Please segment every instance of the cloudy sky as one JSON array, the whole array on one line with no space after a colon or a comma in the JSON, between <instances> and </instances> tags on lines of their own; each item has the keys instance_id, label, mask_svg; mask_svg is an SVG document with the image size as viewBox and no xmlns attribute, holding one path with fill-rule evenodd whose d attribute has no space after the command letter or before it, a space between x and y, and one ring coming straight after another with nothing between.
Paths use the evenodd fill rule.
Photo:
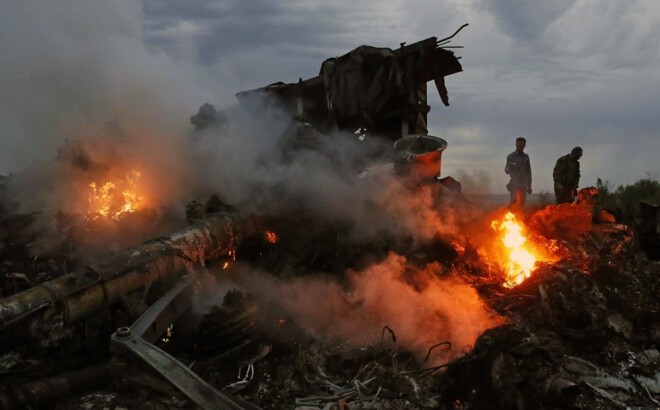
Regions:
<instances>
[{"instance_id":1,"label":"cloudy sky","mask_svg":"<svg viewBox=\"0 0 660 410\"><path fill-rule=\"evenodd\" d=\"M471 24L454 39L465 71L446 78L451 107L443 107L434 89L430 86L430 132L446 139L450 144L443 156L443 175L472 175L489 182L492 193L505 193L504 161L517 136L526 136L533 169L535 191L551 191L553 162L577 144L584 148L581 186L593 185L599 176L615 184L630 183L650 173L659 177L660 119L658 113L660 81L660 3L656 0L557 0L552 2L467 0L327 1L303 0L187 0L101 1L61 0L47 2L0 0L0 173L6 173L53 155L65 136L91 118L101 120L123 115L164 124L169 131L185 133L189 115L207 100L220 109L235 103L234 93L279 81L292 82L317 75L322 60L344 53L362 44L392 48L432 36L445 37L465 22Z\"/></svg>"}]
</instances>

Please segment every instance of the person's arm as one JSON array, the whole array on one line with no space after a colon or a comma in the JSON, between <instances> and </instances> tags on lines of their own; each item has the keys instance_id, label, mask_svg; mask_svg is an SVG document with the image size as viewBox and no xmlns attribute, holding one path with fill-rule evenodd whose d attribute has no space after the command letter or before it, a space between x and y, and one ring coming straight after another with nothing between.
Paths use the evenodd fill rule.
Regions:
<instances>
[{"instance_id":1,"label":"person's arm","mask_svg":"<svg viewBox=\"0 0 660 410\"><path fill-rule=\"evenodd\" d=\"M580 176L580 166L579 161L576 160L574 165L572 178L573 178L572 182L571 193L573 197L577 196L578 189Z\"/></svg>"},{"instance_id":2,"label":"person's arm","mask_svg":"<svg viewBox=\"0 0 660 410\"><path fill-rule=\"evenodd\" d=\"M553 170L553 181L561 183L562 179L562 158L560 157L556 162L556 163Z\"/></svg>"},{"instance_id":3,"label":"person's arm","mask_svg":"<svg viewBox=\"0 0 660 410\"><path fill-rule=\"evenodd\" d=\"M559 163L561 159L561 158L556 161L555 164L555 166L552 170L552 177L553 181L558 182L560 181L559 170Z\"/></svg>"},{"instance_id":4,"label":"person's arm","mask_svg":"<svg viewBox=\"0 0 660 410\"><path fill-rule=\"evenodd\" d=\"M514 162L512 160L511 154L510 154L508 155L507 156L507 161L505 167L505 173L507 174L511 174L512 171L516 169L518 165Z\"/></svg>"},{"instance_id":5,"label":"person's arm","mask_svg":"<svg viewBox=\"0 0 660 410\"><path fill-rule=\"evenodd\" d=\"M532 177L530 160L528 155L527 154L525 166L525 171L528 176L528 183L527 190L531 195L532 189L531 187L532 183Z\"/></svg>"}]
</instances>

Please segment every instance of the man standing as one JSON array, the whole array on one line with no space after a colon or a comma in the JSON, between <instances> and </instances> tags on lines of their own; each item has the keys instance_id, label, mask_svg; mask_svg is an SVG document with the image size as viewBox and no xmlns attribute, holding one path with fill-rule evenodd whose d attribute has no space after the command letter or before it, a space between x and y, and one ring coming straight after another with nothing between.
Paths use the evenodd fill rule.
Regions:
<instances>
[{"instance_id":1,"label":"man standing","mask_svg":"<svg viewBox=\"0 0 660 410\"><path fill-rule=\"evenodd\" d=\"M566 203L572 203L576 195L580 176L580 168L579 159L581 158L583 151L581 147L577 146L572 149L571 153L560 157L557 161L553 171L554 187L557 204Z\"/></svg>"},{"instance_id":2,"label":"man standing","mask_svg":"<svg viewBox=\"0 0 660 410\"><path fill-rule=\"evenodd\" d=\"M526 195L532 193L531 185L532 179L529 155L523 152L526 145L526 140L523 136L516 139L516 150L508 155L504 173L510 175L510 182L506 185L511 197L510 204L518 204L521 208L525 205Z\"/></svg>"}]
</instances>

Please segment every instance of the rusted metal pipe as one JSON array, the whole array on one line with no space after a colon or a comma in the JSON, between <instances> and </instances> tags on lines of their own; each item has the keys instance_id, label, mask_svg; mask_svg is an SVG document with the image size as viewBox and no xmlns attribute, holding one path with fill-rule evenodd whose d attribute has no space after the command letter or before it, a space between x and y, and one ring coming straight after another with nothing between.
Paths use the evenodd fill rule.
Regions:
<instances>
[{"instance_id":1,"label":"rusted metal pipe","mask_svg":"<svg viewBox=\"0 0 660 410\"><path fill-rule=\"evenodd\" d=\"M89 316L100 309L116 302L121 296L144 287L160 279L171 278L211 260L230 254L234 251L241 239L254 233L257 228L256 218L243 213L216 213L195 221L193 225L175 234L149 241L138 247L124 251L100 264L83 268L4 299L0 300L0 333L14 333L12 329L21 328L31 338L45 337L52 329L60 329L73 322Z\"/></svg>"}]
</instances>

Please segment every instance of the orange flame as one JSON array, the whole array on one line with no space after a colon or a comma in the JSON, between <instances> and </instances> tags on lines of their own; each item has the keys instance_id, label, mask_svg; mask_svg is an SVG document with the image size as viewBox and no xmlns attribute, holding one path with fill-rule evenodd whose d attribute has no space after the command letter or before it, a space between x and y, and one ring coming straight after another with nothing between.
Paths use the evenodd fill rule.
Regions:
<instances>
[{"instance_id":1,"label":"orange flame","mask_svg":"<svg viewBox=\"0 0 660 410\"><path fill-rule=\"evenodd\" d=\"M101 216L118 220L128 213L132 213L139 209L143 198L138 193L137 184L141 176L140 172L136 171L130 171L124 179L116 182L108 181L101 185L94 182L90 182L89 186L91 190L88 196L89 208L87 219L96 219ZM121 190L121 196L116 193Z\"/></svg>"},{"instance_id":2,"label":"orange flame","mask_svg":"<svg viewBox=\"0 0 660 410\"><path fill-rule=\"evenodd\" d=\"M536 262L536 257L525 247L526 238L522 233L522 226L518 223L515 215L511 212L507 212L502 221L492 221L491 226L494 230L502 233L501 239L504 245L509 251L509 268L504 286L508 288L514 287L522 283L526 279L530 277Z\"/></svg>"},{"instance_id":3,"label":"orange flame","mask_svg":"<svg viewBox=\"0 0 660 410\"><path fill-rule=\"evenodd\" d=\"M276 243L277 239L277 235L274 232L270 231L265 231L265 239L270 243Z\"/></svg>"}]
</instances>

